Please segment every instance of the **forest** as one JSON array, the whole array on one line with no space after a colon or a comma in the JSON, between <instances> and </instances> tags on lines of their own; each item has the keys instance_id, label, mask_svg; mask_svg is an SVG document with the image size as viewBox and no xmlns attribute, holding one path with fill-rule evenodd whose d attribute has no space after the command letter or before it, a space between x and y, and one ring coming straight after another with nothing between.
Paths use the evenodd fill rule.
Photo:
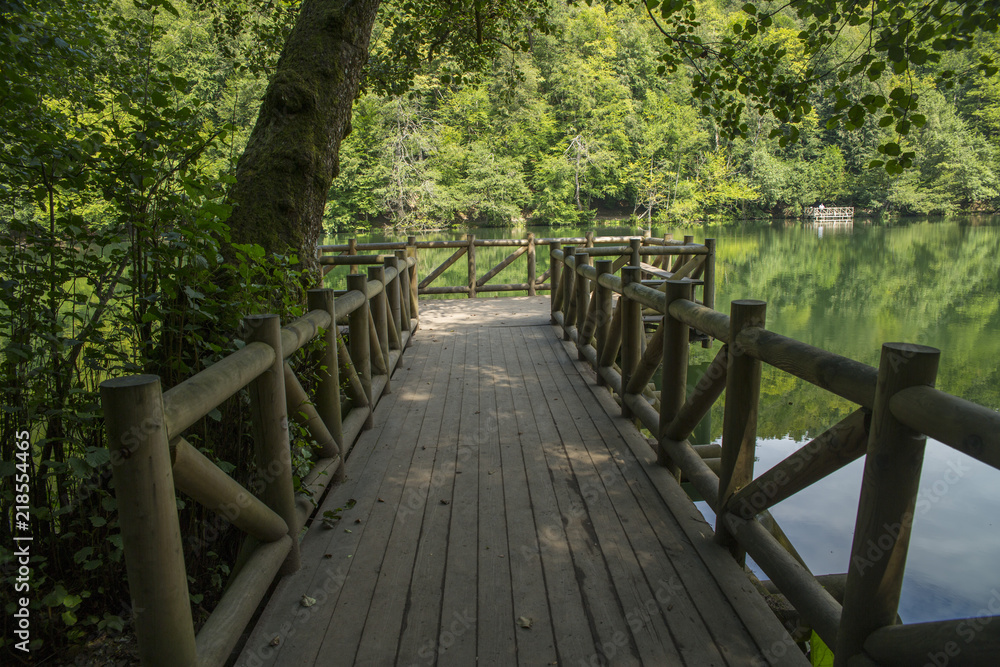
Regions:
<instances>
[{"instance_id":1,"label":"forest","mask_svg":"<svg viewBox=\"0 0 1000 667\"><path fill-rule=\"evenodd\" d=\"M453 25L441 18L447 2L385 3L375 18L368 60L341 153L322 219L324 231L352 231L383 224L406 228L586 224L600 213L673 224L799 215L802 206L844 204L882 215L998 209L1000 82L991 63L1000 51L995 12L968 43L943 45L931 58L916 46L885 66L878 56L896 43L854 57L864 26L844 25L841 37L805 54L799 38L817 24L791 10L757 13L753 5L719 1L676 3L681 19L669 19L666 4L492 3L486 24L468 2ZM103 379L136 373L156 373L167 389L240 347L240 315L269 309L286 317L300 314L310 277L295 246L258 245L237 227L234 189L274 72L300 10L298 0L0 0L0 207L0 537L5 609L11 612L17 575L12 545L15 477L30 471L32 611L38 621L30 643L36 658L77 655L89 642L110 647L132 617L98 388ZM745 75L779 87L802 73L840 71L849 60L858 70L829 89L813 84L763 107L750 101L768 97L703 65L724 51L671 56L661 28L690 47L761 30L760 57L774 64ZM202 620L226 582L239 545L226 523L178 498L196 617ZM246 423L247 400L238 396L197 426L188 439L243 484L252 479L247 432L220 425ZM311 457L309 443L296 436L295 457ZM31 442L28 460L17 459L16 442ZM7 625L1 648L14 654ZM907 3L887 3L887 17Z\"/></svg>"},{"instance_id":2,"label":"forest","mask_svg":"<svg viewBox=\"0 0 1000 667\"><path fill-rule=\"evenodd\" d=\"M563 7L552 14L553 34L535 36L528 51L501 54L482 72L454 84L448 60L432 61L417 74L406 96L367 92L356 102L352 133L341 148L342 170L331 191L326 217L330 230L351 230L362 224L438 227L452 225L572 224L592 220L596 212L674 224L694 221L800 216L803 207L819 204L854 206L873 216L995 211L1000 205L1000 82L974 70L981 55L997 53L1000 43L995 37L937 64L929 63L911 75L925 123L910 133L901 149L915 152L914 166L899 175L869 166L896 130L871 116L856 131L828 125L838 110L835 100L815 92L794 144L781 141L782 124L772 116L749 113L747 137L730 138L690 93L691 68L662 73L660 34L642 6L596 5ZM727 32L747 16L739 3L709 3L701 15L703 31ZM805 69L805 56L796 57L793 41L804 25L780 14L767 39L789 45L782 68ZM851 96L888 95L904 78L887 73L875 81L867 77L852 83ZM832 69L857 45L845 38L824 53L814 67ZM949 90L936 89L933 78L946 68L970 74L963 84Z\"/></svg>"}]
</instances>

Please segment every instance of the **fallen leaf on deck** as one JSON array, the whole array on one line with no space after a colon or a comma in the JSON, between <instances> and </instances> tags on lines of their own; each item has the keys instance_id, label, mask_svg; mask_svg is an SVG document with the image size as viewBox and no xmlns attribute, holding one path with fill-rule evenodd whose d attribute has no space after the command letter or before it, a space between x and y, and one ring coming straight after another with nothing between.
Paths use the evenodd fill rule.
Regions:
<instances>
[{"instance_id":1,"label":"fallen leaf on deck","mask_svg":"<svg viewBox=\"0 0 1000 667\"><path fill-rule=\"evenodd\" d=\"M306 607L310 607L316 604L316 599L303 594L300 601L301 606Z\"/></svg>"},{"instance_id":2,"label":"fallen leaf on deck","mask_svg":"<svg viewBox=\"0 0 1000 667\"><path fill-rule=\"evenodd\" d=\"M533 619L528 617L522 616L518 618L518 624L523 628L532 628Z\"/></svg>"}]
</instances>

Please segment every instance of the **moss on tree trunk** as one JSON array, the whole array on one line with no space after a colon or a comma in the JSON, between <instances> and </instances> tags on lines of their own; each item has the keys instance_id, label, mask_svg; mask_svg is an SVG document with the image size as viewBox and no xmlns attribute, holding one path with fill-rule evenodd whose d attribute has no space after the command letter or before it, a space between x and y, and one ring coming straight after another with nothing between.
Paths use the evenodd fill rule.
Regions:
<instances>
[{"instance_id":1,"label":"moss on tree trunk","mask_svg":"<svg viewBox=\"0 0 1000 667\"><path fill-rule=\"evenodd\" d=\"M263 100L254 130L238 163L231 201L234 207L230 221L233 243L259 243L269 252L296 252L302 265L317 270L316 248L322 234L323 213L329 188L339 169L339 150L342 139L350 132L352 107L368 56L371 31L381 0L304 0L294 27L286 43Z\"/></svg>"}]
</instances>

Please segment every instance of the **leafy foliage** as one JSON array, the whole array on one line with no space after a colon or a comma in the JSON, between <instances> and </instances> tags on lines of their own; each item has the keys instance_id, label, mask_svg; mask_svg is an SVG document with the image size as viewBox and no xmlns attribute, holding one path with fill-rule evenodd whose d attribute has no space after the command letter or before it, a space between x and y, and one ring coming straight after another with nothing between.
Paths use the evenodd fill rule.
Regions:
<instances>
[{"instance_id":1,"label":"leafy foliage","mask_svg":"<svg viewBox=\"0 0 1000 667\"><path fill-rule=\"evenodd\" d=\"M695 98L703 102L702 113L719 117L722 129L734 136L748 135L747 112L771 113L784 125L771 131L784 145L799 138L799 125L812 113L817 92L833 102L834 113L826 121L826 128L860 129L871 119L883 128L892 128L896 136L878 144L879 159L870 161L870 167L884 167L889 174L899 174L914 163L915 151L905 150L899 140L926 123L926 115L919 113L920 79L929 73L934 86L946 90L965 84L971 70L991 78L998 70L992 54L977 49L980 34L997 33L998 19L995 3L989 0L916 2L911 0L864 0L839 3L812 1L747 3L742 6L742 17L733 17L730 33L715 34L707 30L699 18L698 3L647 0L650 17L659 24L671 48L663 52L664 68L674 70L684 61L696 69L691 81ZM948 56L976 51L975 59L960 70L945 65ZM859 97L855 95L855 76L879 84L879 91ZM665 25L652 12L658 8Z\"/></svg>"},{"instance_id":2,"label":"leafy foliage","mask_svg":"<svg viewBox=\"0 0 1000 667\"><path fill-rule=\"evenodd\" d=\"M130 618L110 458L105 439L97 385L110 376L146 372L160 374L165 390L237 348L240 315L266 308L293 315L302 299L293 258L266 257L255 247L238 248L227 263L220 252L228 240L225 186L230 182L235 148L234 121L242 122L259 82L251 78L208 77L234 72L233 63L212 46L208 18L163 1L105 6L92 0L42 0L0 4L0 61L9 84L3 92L4 113L0 117L0 204L13 215L0 222L0 394L0 479L14 475L14 432L29 431L31 444L32 587L34 612L32 650L39 659L97 635L122 632ZM225 522L178 499L195 606L221 592L238 545ZM245 442L246 400L236 397L192 430L188 439L250 488L254 473ZM13 484L0 484L3 584L13 591Z\"/></svg>"},{"instance_id":3,"label":"leafy foliage","mask_svg":"<svg viewBox=\"0 0 1000 667\"><path fill-rule=\"evenodd\" d=\"M689 16L670 3L636 11L629 6L552 8L547 32L533 35L528 51L494 53L481 76L452 77L457 61L441 54L420 65L403 95L365 94L355 106L354 131L342 147L343 172L332 188L327 220L333 231L386 222L401 226L437 227L458 224L518 225L527 220L568 225L591 219L598 208L650 221L795 215L817 203L853 205L876 214L922 214L997 207L997 143L996 84L976 63L996 52L996 42L982 39L900 74L887 69L878 77L849 74L865 41L860 27L848 25L834 42L822 37L822 48L811 44L810 23L789 8L774 13L769 23L755 7L753 18L741 7L699 2ZM904 88L920 99L919 119L910 108L906 136L899 136L900 123L885 123ZM965 83L948 90L939 75L945 68L966 71ZM669 31L661 16L649 21L651 9L673 12ZM879 161L896 160L891 170L870 167ZM659 27L674 38L665 52ZM797 112L787 111L800 92L804 96Z\"/></svg>"}]
</instances>

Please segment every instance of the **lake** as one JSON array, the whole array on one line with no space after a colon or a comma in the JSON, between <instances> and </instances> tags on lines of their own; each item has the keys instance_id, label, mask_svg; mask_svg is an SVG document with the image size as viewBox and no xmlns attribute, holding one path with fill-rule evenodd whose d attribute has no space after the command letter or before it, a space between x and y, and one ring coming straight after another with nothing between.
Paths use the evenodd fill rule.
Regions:
<instances>
[{"instance_id":1,"label":"lake","mask_svg":"<svg viewBox=\"0 0 1000 667\"><path fill-rule=\"evenodd\" d=\"M700 243L705 237L718 239L716 308L727 313L731 299L754 298L768 301L766 328L877 367L881 342L898 341L928 345L942 349L937 388L998 411L1000 402L1000 217L986 217L915 219L884 225L858 221L851 225L812 226L798 222L676 229L675 238L692 233ZM991 601L1000 599L1000 473L932 440L927 446L899 614L906 623L983 615ZM814 574L845 572L847 568L864 462L859 460L773 508L772 512ZM850 413L850 404L791 376L765 367L762 384L756 470L761 473ZM537 237L582 236L585 229L573 227L531 227L526 230L475 229L478 238L501 238L533 231ZM500 262L509 249L477 248L479 275ZM467 275L463 258L436 281L436 285L464 284ZM706 441L721 442L722 410L718 403L704 432ZM524 263L520 260L492 281L498 283L525 282ZM421 251L421 272L423 276L453 251ZM610 224L591 227L597 235L636 234L637 228ZM692 363L703 363L718 351L692 346ZM421 240L464 239L464 233L439 232L420 236ZM375 233L357 236L359 242L400 239ZM548 267L544 251L538 253L539 275ZM714 519L704 502L698 506L714 526ZM328 239L328 243L346 243L347 234ZM653 226L654 237L671 230Z\"/></svg>"}]
</instances>

